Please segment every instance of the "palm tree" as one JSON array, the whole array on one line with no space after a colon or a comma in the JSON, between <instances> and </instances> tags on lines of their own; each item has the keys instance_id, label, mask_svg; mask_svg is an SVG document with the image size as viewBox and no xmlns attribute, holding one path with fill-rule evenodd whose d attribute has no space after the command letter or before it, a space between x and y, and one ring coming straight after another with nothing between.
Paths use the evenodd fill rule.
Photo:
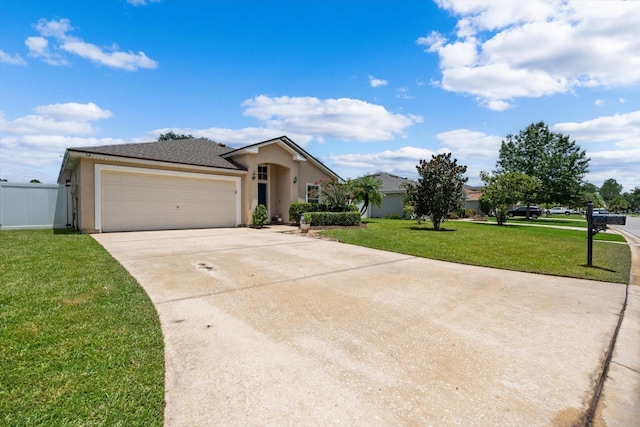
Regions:
<instances>
[{"instance_id":1,"label":"palm tree","mask_svg":"<svg viewBox=\"0 0 640 427\"><path fill-rule=\"evenodd\" d=\"M381 180L373 176L370 175L355 179L351 182L353 199L354 203L364 202L360 212L361 215L366 212L370 204L380 207L382 203L382 199L386 195L380 191L383 185Z\"/></svg>"}]
</instances>

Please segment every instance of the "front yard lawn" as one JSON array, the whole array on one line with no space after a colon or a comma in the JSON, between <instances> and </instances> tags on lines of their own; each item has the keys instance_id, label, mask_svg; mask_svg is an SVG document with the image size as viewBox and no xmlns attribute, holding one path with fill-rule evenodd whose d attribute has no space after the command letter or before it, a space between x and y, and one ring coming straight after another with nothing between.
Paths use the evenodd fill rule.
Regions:
<instances>
[{"instance_id":1,"label":"front yard lawn","mask_svg":"<svg viewBox=\"0 0 640 427\"><path fill-rule=\"evenodd\" d=\"M475 223L463 221L447 221L441 225L446 231L434 232L430 222L418 224L414 221L399 220L367 219L368 228L324 230L322 234L335 238L341 242L428 258L474 265L528 272L620 283L629 283L631 256L629 248L621 236L610 233L601 233L595 236L593 248L593 267L587 267L587 250L586 231L567 230L547 227L499 226L489 223Z\"/></svg>"},{"instance_id":2,"label":"front yard lawn","mask_svg":"<svg viewBox=\"0 0 640 427\"><path fill-rule=\"evenodd\" d=\"M154 307L139 284L90 236L64 231L41 230L0 231L0 425L15 426L58 425L78 426L101 425L130 425L159 426L163 424L164 370L162 333Z\"/></svg>"},{"instance_id":3,"label":"front yard lawn","mask_svg":"<svg viewBox=\"0 0 640 427\"><path fill-rule=\"evenodd\" d=\"M556 217L549 217L543 216L534 220L521 217L508 218L506 223L507 225L512 224L512 225L523 224L557 226L587 228L587 221L584 219L560 216ZM489 217L487 222L496 223L496 217Z\"/></svg>"}]
</instances>

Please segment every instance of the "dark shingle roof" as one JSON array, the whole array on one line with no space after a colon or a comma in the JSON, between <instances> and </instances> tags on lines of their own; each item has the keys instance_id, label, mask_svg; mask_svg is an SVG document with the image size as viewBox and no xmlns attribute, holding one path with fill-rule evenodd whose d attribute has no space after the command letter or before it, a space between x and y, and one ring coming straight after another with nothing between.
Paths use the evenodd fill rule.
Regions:
<instances>
[{"instance_id":1,"label":"dark shingle roof","mask_svg":"<svg viewBox=\"0 0 640 427\"><path fill-rule=\"evenodd\" d=\"M218 168L238 170L247 170L233 161L222 157L222 155L235 150L224 145L205 139L187 139L185 140L161 141L142 143L138 143L74 148L70 148L69 151L98 154L128 158L139 159Z\"/></svg>"},{"instance_id":2,"label":"dark shingle roof","mask_svg":"<svg viewBox=\"0 0 640 427\"><path fill-rule=\"evenodd\" d=\"M383 184L381 192L386 193L401 192L405 192L404 184L413 182L412 180L383 172L379 172L368 176L370 176L379 179Z\"/></svg>"}]
</instances>

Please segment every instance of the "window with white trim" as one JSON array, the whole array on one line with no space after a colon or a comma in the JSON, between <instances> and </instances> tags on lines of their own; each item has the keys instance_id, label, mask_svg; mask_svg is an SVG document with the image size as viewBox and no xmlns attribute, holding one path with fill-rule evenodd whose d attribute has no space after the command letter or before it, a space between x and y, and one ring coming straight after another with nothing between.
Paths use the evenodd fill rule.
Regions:
<instances>
[{"instance_id":1,"label":"window with white trim","mask_svg":"<svg viewBox=\"0 0 640 427\"><path fill-rule=\"evenodd\" d=\"M307 184L306 191L306 201L309 203L320 203L320 185L316 184Z\"/></svg>"},{"instance_id":2,"label":"window with white trim","mask_svg":"<svg viewBox=\"0 0 640 427\"><path fill-rule=\"evenodd\" d=\"M262 180L264 181L268 180L268 167L265 165L259 165L258 168L258 180Z\"/></svg>"}]
</instances>

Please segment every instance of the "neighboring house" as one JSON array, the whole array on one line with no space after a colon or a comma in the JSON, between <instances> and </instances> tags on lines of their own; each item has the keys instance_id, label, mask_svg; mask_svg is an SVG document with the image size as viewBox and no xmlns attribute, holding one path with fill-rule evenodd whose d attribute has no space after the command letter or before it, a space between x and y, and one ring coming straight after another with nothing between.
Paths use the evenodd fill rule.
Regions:
<instances>
[{"instance_id":1,"label":"neighboring house","mask_svg":"<svg viewBox=\"0 0 640 427\"><path fill-rule=\"evenodd\" d=\"M380 207L375 206L370 204L368 209L363 216L371 218L383 218L392 215L399 215L401 218L405 216L404 211L403 200L406 193L405 184L413 182L409 179L383 172L379 172L368 176L378 179L382 182L381 192L386 196L382 198L382 203Z\"/></svg>"},{"instance_id":2,"label":"neighboring house","mask_svg":"<svg viewBox=\"0 0 640 427\"><path fill-rule=\"evenodd\" d=\"M383 183L381 191L385 196L382 200L381 207L371 205L364 216L371 218L383 218L395 214L405 217L403 200L406 194L405 184L415 182L410 179L401 177L387 173L379 172L368 176L370 176L378 179ZM467 209L474 209L476 213L481 214L479 202L483 187L464 185L464 207Z\"/></svg>"},{"instance_id":3,"label":"neighboring house","mask_svg":"<svg viewBox=\"0 0 640 427\"><path fill-rule=\"evenodd\" d=\"M465 209L474 209L476 213L480 215L484 213L481 210L479 201L482 191L484 187L480 186L474 186L464 185L464 189L465 201L464 205Z\"/></svg>"},{"instance_id":4,"label":"neighboring house","mask_svg":"<svg viewBox=\"0 0 640 427\"><path fill-rule=\"evenodd\" d=\"M253 211L258 204L266 205L270 218L278 214L285 223L289 221L288 213L291 202L308 201L308 195L318 194L318 182L324 179L342 179L335 173L288 138L284 136L237 149L205 139L196 139L73 148L66 149L58 180L60 184L71 183L73 204L73 226L86 233L115 231L231 227L250 224Z\"/></svg>"}]
</instances>

